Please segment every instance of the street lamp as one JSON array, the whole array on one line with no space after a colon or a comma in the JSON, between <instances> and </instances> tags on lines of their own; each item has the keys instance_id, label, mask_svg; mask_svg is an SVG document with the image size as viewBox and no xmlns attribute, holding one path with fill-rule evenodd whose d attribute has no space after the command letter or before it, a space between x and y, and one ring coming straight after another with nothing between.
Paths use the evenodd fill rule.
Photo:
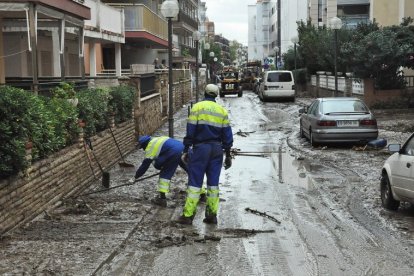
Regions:
<instances>
[{"instance_id":1,"label":"street lamp","mask_svg":"<svg viewBox=\"0 0 414 276\"><path fill-rule=\"evenodd\" d=\"M209 68L208 61L208 57L206 57L207 61L206 59L206 86L208 83L208 78ZM210 45L207 41L204 45L204 51L205 49L208 53L208 50L210 50Z\"/></svg>"},{"instance_id":2,"label":"street lamp","mask_svg":"<svg viewBox=\"0 0 414 276\"><path fill-rule=\"evenodd\" d=\"M295 91L295 95L296 93L297 87L296 83L297 67L297 44L299 40L298 36L295 36L291 38L292 43L294 43L294 75Z\"/></svg>"},{"instance_id":3,"label":"street lamp","mask_svg":"<svg viewBox=\"0 0 414 276\"><path fill-rule=\"evenodd\" d=\"M335 36L334 41L334 49L335 47L334 56L334 64L335 84L335 89L334 96L336 97L338 93L338 85L337 68L338 48L338 38L337 31L342 28L342 23L341 19L337 17L334 17L330 19L330 26L334 31Z\"/></svg>"},{"instance_id":4,"label":"street lamp","mask_svg":"<svg viewBox=\"0 0 414 276\"><path fill-rule=\"evenodd\" d=\"M172 31L173 33L172 26L172 19L178 15L179 11L179 6L177 0L167 0L162 3L161 8L161 13L168 21L168 62L169 66L168 69L169 79L168 86L169 90L168 91L169 106L168 113L168 119L169 137L174 138L174 123L173 114L174 110L173 103L173 87L172 64Z\"/></svg>"},{"instance_id":5,"label":"street lamp","mask_svg":"<svg viewBox=\"0 0 414 276\"><path fill-rule=\"evenodd\" d=\"M278 64L279 66L278 62L278 58L279 48L278 46L275 46L273 49L275 53L276 64L276 68L279 69L278 66L279 68Z\"/></svg>"},{"instance_id":6,"label":"street lamp","mask_svg":"<svg viewBox=\"0 0 414 276\"><path fill-rule=\"evenodd\" d=\"M218 59L216 58L218 57L214 57L213 62L214 60L213 67L214 79L214 83L217 84L216 69L216 63Z\"/></svg>"},{"instance_id":7,"label":"street lamp","mask_svg":"<svg viewBox=\"0 0 414 276\"><path fill-rule=\"evenodd\" d=\"M212 76L211 77L213 70L212 65L211 63L209 71L210 75L210 81L211 83L211 78ZM213 59L215 55L215 54L212 50L209 54L210 58Z\"/></svg>"},{"instance_id":8,"label":"street lamp","mask_svg":"<svg viewBox=\"0 0 414 276\"><path fill-rule=\"evenodd\" d=\"M196 102L198 102L199 98L199 41L201 37L201 33L199 31L195 31L193 34L193 40L195 41L196 51L196 68L195 81L196 89L195 87L196 98Z\"/></svg>"}]
</instances>

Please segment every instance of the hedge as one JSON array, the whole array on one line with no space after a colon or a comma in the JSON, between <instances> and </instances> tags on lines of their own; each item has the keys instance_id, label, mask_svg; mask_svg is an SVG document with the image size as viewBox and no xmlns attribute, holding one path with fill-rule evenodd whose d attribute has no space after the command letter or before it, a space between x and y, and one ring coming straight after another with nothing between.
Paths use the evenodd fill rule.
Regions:
<instances>
[{"instance_id":1,"label":"hedge","mask_svg":"<svg viewBox=\"0 0 414 276\"><path fill-rule=\"evenodd\" d=\"M37 96L30 92L8 86L0 86L0 142L0 178L6 178L25 170L29 164L25 158L25 147L29 141L32 145L32 160L35 161L46 157L52 153L75 143L81 130L78 125L78 118L86 121L85 136L91 136L107 128L109 121L109 113L114 113L117 123L125 121L132 118L132 110L135 92L134 88L127 86L122 86L109 89L88 89L80 91L73 95L73 86L63 83L52 91L53 98ZM68 93L78 98L77 107L68 100Z\"/></svg>"}]
</instances>

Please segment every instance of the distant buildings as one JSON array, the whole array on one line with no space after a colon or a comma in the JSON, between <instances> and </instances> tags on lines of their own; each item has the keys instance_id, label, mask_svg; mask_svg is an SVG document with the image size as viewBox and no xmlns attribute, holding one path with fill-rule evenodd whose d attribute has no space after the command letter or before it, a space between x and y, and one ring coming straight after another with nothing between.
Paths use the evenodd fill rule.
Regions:
<instances>
[{"instance_id":1,"label":"distant buildings","mask_svg":"<svg viewBox=\"0 0 414 276\"><path fill-rule=\"evenodd\" d=\"M385 26L399 24L404 17L414 17L414 0L257 0L256 4L248 6L248 57L249 61L262 60L267 57L275 57L280 56L293 46L291 39L297 35L297 21L309 21L314 25L320 27L329 27L329 20L333 17L338 17L342 20L344 28L352 28L356 27L358 23L366 23L375 20L381 25Z\"/></svg>"}]
</instances>

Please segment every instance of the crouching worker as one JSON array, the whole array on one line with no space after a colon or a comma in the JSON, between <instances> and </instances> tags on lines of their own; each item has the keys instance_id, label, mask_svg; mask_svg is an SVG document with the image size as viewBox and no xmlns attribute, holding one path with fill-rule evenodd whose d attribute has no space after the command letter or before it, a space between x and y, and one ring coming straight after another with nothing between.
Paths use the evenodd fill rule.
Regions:
<instances>
[{"instance_id":1,"label":"crouching worker","mask_svg":"<svg viewBox=\"0 0 414 276\"><path fill-rule=\"evenodd\" d=\"M168 193L170 188L170 182L179 164L187 173L187 167L180 158L183 152L184 146L182 142L165 136L157 137L146 136L139 137L137 145L145 151L145 157L135 174L135 180L145 174L152 162L155 168L160 171L158 186L159 196L152 200L153 203L160 206L165 207L167 206L166 193Z\"/></svg>"}]
</instances>

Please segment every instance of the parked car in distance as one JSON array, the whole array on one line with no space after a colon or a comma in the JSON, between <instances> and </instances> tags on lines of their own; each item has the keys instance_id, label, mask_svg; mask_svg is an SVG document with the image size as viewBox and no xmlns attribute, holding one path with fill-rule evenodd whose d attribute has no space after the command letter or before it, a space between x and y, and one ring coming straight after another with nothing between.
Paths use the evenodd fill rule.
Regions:
<instances>
[{"instance_id":1,"label":"parked car in distance","mask_svg":"<svg viewBox=\"0 0 414 276\"><path fill-rule=\"evenodd\" d=\"M309 106L299 110L300 115L300 137L309 139L312 146L316 146L322 143L338 142L365 143L378 138L378 131L377 122L374 116L364 102L358 98L342 97L332 97L330 98L319 98L313 101Z\"/></svg>"},{"instance_id":2,"label":"parked car in distance","mask_svg":"<svg viewBox=\"0 0 414 276\"><path fill-rule=\"evenodd\" d=\"M293 75L291 71L275 70L276 71L272 70L268 71L264 71L263 78L260 83L258 94L260 100L265 101L271 99L277 99L286 98L290 99L294 101L295 99L295 84Z\"/></svg>"},{"instance_id":3,"label":"parked car in distance","mask_svg":"<svg viewBox=\"0 0 414 276\"><path fill-rule=\"evenodd\" d=\"M414 205L414 132L404 144L401 148L401 144L390 144L388 147L389 151L394 152L384 163L381 174L380 190L382 205L383 207L390 210L398 210L401 201L409 202Z\"/></svg>"}]
</instances>

